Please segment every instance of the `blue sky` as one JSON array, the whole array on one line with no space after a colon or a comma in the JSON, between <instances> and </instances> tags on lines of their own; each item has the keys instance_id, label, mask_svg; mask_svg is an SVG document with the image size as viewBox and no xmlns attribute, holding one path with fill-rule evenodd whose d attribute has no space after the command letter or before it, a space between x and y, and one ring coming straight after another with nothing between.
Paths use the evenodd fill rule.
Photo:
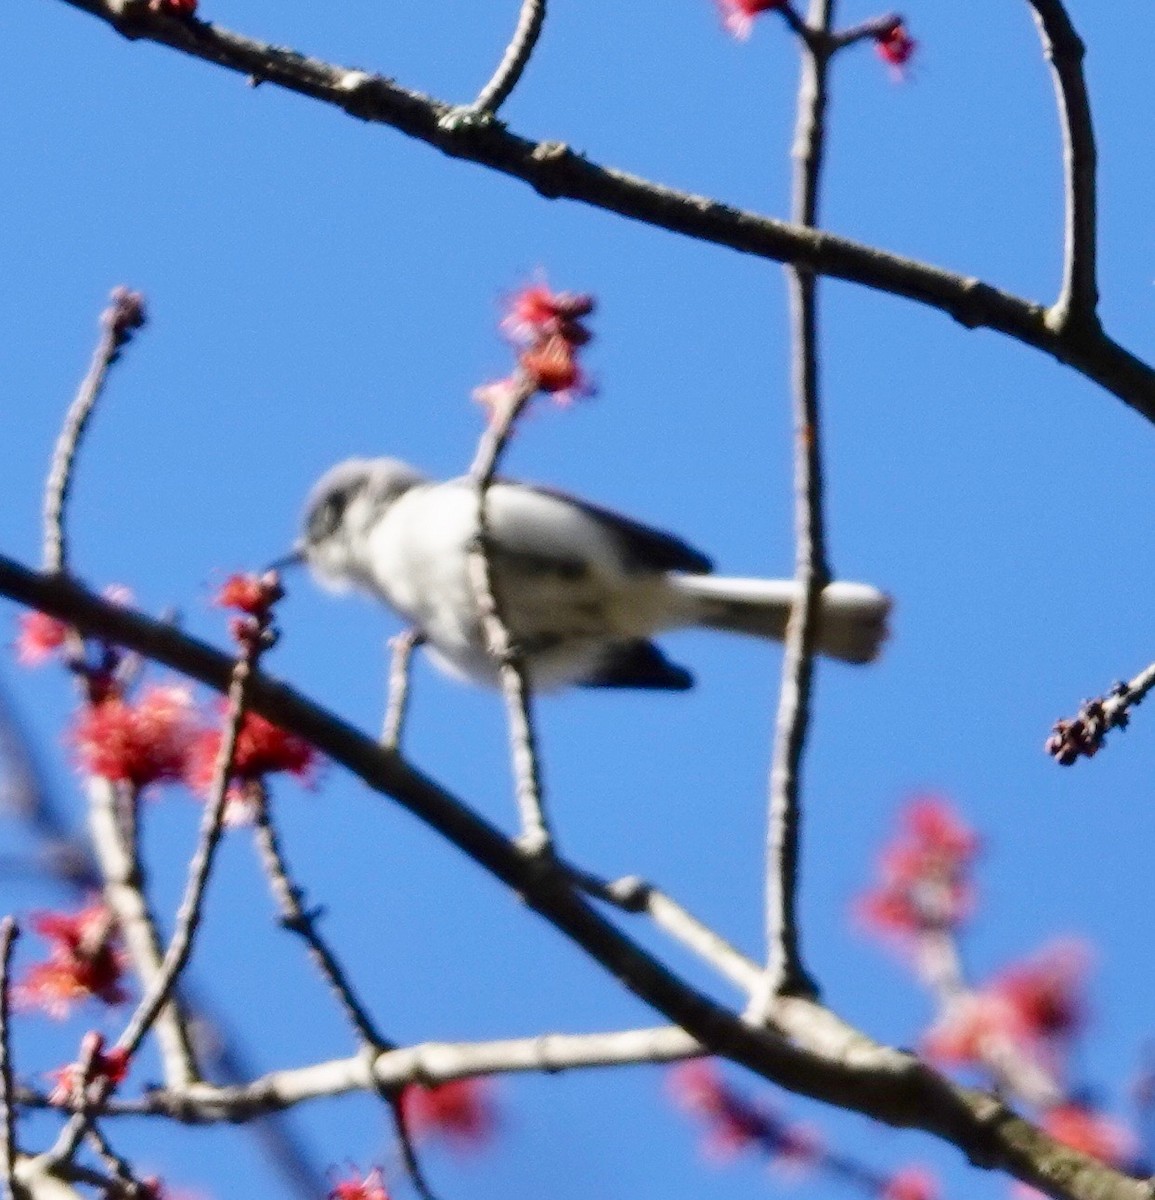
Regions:
<instances>
[{"instance_id":1,"label":"blue sky","mask_svg":"<svg viewBox=\"0 0 1155 1200\"><path fill-rule=\"evenodd\" d=\"M0 12L10 69L0 80L0 269L8 282L0 296L0 548L35 562L42 481L61 416L87 361L104 296L118 282L144 290L153 320L118 368L81 457L72 513L77 569L94 585L125 582L150 611L179 607L190 630L221 641L222 620L205 602L224 572L262 563L289 545L305 492L324 468L351 454L395 453L442 475L464 468L481 427L470 389L506 370L507 352L495 333L499 298L536 272L600 299L588 361L601 386L596 400L525 424L508 467L682 533L731 573L786 575L791 565L785 293L777 267L558 201L327 109L113 33L57 0L28 0ZM877 668L823 667L807 774L803 908L806 955L833 1007L881 1038L911 1045L930 1011L900 965L854 932L846 912L902 799L918 788L947 792L985 835L981 910L965 950L977 978L1059 934L1082 934L1097 948L1086 1072L1117 1112L1153 1024L1149 1009L1155 717L1143 710L1103 756L1063 772L1040 752L1050 722L1155 657L1149 606L1152 429L1120 404L1037 353L859 287L823 288L832 558L838 574L882 585L896 597L895 635ZM895 84L867 47L837 64L825 214L831 228L1047 301L1060 268L1061 180L1052 90L1026 4L981 0L905 10L921 49L907 84ZM277 790L288 853L385 1031L403 1042L619 1028L655 1020L528 912L408 817L332 768L317 791ZM743 640L693 633L667 639L699 679L690 696L567 694L541 703L547 783L565 851L597 872L652 877L749 951L759 953L765 776L780 654ZM773 214L785 213L796 66L793 46L771 18L743 45L724 35L709 0L555 0L539 54L502 115L524 136L562 139L600 161ZM464 1163L431 1155L430 1170L444 1196L682 1200L716 1188L739 1200L782 1189L754 1163L713 1175L652 1069L504 1081L505 1133L488 1156ZM502 50L518 6L433 0L421 5L202 0L205 18L457 101L472 97ZM1141 355L1150 343L1155 267L1149 200L1155 168L1148 131L1150 6L1071 3L1085 40L1101 153L1103 315L1112 333ZM272 914L245 835L229 836L194 965L264 1069L352 1051L347 1032ZM302 577L293 584L272 669L367 729L378 725L383 701L383 641L397 626L368 603L325 596ZM420 666L409 750L416 762L507 828L513 821L500 703ZM242 1133L172 1131L143 1123L123 1128L123 1148L173 1181L221 1199L280 1192ZM949 1196L1003 1196L1005 1182L968 1169L954 1150L783 1095L784 1110L821 1126L832 1144L885 1168L917 1157L942 1171ZM385 1153L381 1109L362 1097L314 1106L294 1118L320 1162L370 1162ZM69 701L65 679L0 668L79 823L81 798L60 735ZM176 791L150 806L147 838L162 912L173 911L199 812ZM21 1068L31 1073L67 1059L91 1014L62 1029L30 1017L17 1032ZM0 906L20 913L56 901L52 888L12 877ZM801 1196L834 1194L824 1182L796 1185ZM877 12L846 0L848 23Z\"/></svg>"}]
</instances>

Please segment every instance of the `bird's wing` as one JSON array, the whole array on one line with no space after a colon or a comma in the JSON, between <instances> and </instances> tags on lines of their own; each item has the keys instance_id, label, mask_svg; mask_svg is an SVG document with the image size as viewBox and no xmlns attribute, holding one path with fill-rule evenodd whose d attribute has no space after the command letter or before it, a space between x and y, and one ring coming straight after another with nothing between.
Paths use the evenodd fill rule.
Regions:
<instances>
[{"instance_id":1,"label":"bird's wing","mask_svg":"<svg viewBox=\"0 0 1155 1200\"><path fill-rule=\"evenodd\" d=\"M677 571L695 574L709 573L714 568L710 559L680 538L556 489L537 485L519 484L521 488L563 503L576 509L593 521L611 536L621 556L623 566L628 570L647 571Z\"/></svg>"},{"instance_id":2,"label":"bird's wing","mask_svg":"<svg viewBox=\"0 0 1155 1200\"><path fill-rule=\"evenodd\" d=\"M595 671L579 682L579 686L593 688L633 688L653 690L684 691L693 687L693 676L684 668L670 661L654 643L645 640L614 643L606 648L605 654Z\"/></svg>"}]
</instances>

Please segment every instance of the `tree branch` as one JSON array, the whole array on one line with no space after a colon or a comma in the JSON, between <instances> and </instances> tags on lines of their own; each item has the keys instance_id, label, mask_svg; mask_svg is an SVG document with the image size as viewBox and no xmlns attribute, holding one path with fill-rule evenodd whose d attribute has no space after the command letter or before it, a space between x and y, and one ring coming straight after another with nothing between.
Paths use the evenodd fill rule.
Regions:
<instances>
[{"instance_id":1,"label":"tree branch","mask_svg":"<svg viewBox=\"0 0 1155 1200\"><path fill-rule=\"evenodd\" d=\"M162 973L163 954L156 919L148 904L143 871L135 846L127 843L118 814L118 785L102 778L90 777L87 781L89 831L103 881L103 896L125 938L125 944L135 972L146 994L157 987ZM176 997L172 997L157 1017L157 1036L162 1067L167 1085L172 1087L186 1086L199 1076L185 1018Z\"/></svg>"},{"instance_id":2,"label":"tree branch","mask_svg":"<svg viewBox=\"0 0 1155 1200\"><path fill-rule=\"evenodd\" d=\"M1046 56L1051 66L1062 133L1065 182L1065 227L1063 279L1060 296L1053 309L1052 323L1061 330L1078 324L1098 329L1096 172L1097 158L1090 104L1082 66L1085 50L1061 0L1028 0L1035 17Z\"/></svg>"},{"instance_id":3,"label":"tree branch","mask_svg":"<svg viewBox=\"0 0 1155 1200\"><path fill-rule=\"evenodd\" d=\"M467 111L477 114L495 114L515 88L528 64L540 36L546 15L546 0L522 0L515 32L496 70Z\"/></svg>"},{"instance_id":4,"label":"tree branch","mask_svg":"<svg viewBox=\"0 0 1155 1200\"><path fill-rule=\"evenodd\" d=\"M354 993L334 955L315 928L314 915L306 911L301 902L301 889L292 882L268 808L268 798L262 795L255 820L255 840L259 855L279 910L282 925L302 938L315 965L337 1000L361 1045L376 1051L392 1048L392 1044L378 1032L368 1012Z\"/></svg>"},{"instance_id":5,"label":"tree branch","mask_svg":"<svg viewBox=\"0 0 1155 1200\"><path fill-rule=\"evenodd\" d=\"M1094 327L1048 320L1048 308L980 281L821 231L806 229L659 184L595 163L558 141L531 141L509 132L498 123L445 129L441 123L454 106L399 86L384 77L335 65L228 31L217 25L151 14L132 0L61 0L106 22L127 38L154 41L253 78L334 105L360 119L386 125L458 157L523 180L547 198L569 198L659 228L763 258L784 262L910 299L947 314L968 328L988 328L1042 351L1095 382L1155 422L1155 370Z\"/></svg>"},{"instance_id":6,"label":"tree branch","mask_svg":"<svg viewBox=\"0 0 1155 1200\"><path fill-rule=\"evenodd\" d=\"M67 569L68 550L65 525L65 513L76 455L90 419L102 392L109 369L118 359L121 351L145 320L141 295L118 286L111 294L109 307L100 315L101 334L88 371L68 411L56 445L45 490L43 563L46 570L60 572Z\"/></svg>"},{"instance_id":7,"label":"tree branch","mask_svg":"<svg viewBox=\"0 0 1155 1200\"><path fill-rule=\"evenodd\" d=\"M769 1016L772 995L815 995L817 990L801 961L796 911L799 863L801 770L809 724L821 596L830 574L826 558L819 373L817 280L811 271L792 265L787 270L790 303L794 475L795 577L799 591L787 625L770 781L766 858L765 924L768 953L765 982L751 1002L750 1018L763 1021ZM807 25L820 33L820 41L804 41L795 134L792 215L796 222L809 228L817 224L824 152L829 58L828 42L835 0L812 0Z\"/></svg>"},{"instance_id":8,"label":"tree branch","mask_svg":"<svg viewBox=\"0 0 1155 1200\"><path fill-rule=\"evenodd\" d=\"M779 1034L752 1027L677 976L602 917L578 895L560 868L548 872L477 814L399 757L276 679L253 674L249 702L255 711L307 740L374 790L388 795L489 872L635 994L710 1051L733 1060L780 1086L863 1114L894 1126L919 1128L953 1143L978 1166L1002 1170L1041 1190L1073 1200L1153 1200L1151 1188L1060 1144L1010 1111L997 1097L948 1082L911 1055L879 1046L819 1006L797 999L781 999L774 1015ZM174 628L104 600L70 578L35 573L0 554L0 593L160 662L221 692L227 688L233 659ZM194 1084L188 1093L195 1097L206 1085Z\"/></svg>"},{"instance_id":9,"label":"tree branch","mask_svg":"<svg viewBox=\"0 0 1155 1200\"><path fill-rule=\"evenodd\" d=\"M476 495L476 543L468 552L468 570L488 651L495 662L506 707L512 769L521 827L520 846L528 854L542 855L551 852L552 837L544 806L543 787L528 673L522 649L512 639L503 616L503 606L494 575L489 533L487 496L499 464L517 421L537 391L537 382L519 370L506 397L495 411L482 437L469 473Z\"/></svg>"}]
</instances>

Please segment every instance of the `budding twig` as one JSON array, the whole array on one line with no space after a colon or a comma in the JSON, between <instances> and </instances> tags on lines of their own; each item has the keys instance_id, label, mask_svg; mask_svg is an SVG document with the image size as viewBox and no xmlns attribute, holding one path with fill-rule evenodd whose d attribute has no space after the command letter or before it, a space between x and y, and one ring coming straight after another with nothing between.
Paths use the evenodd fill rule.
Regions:
<instances>
[{"instance_id":1,"label":"budding twig","mask_svg":"<svg viewBox=\"0 0 1155 1200\"><path fill-rule=\"evenodd\" d=\"M1107 694L1084 702L1074 718L1057 720L1045 744L1046 751L1061 765L1070 766L1081 757L1093 757L1104 745L1109 730L1126 728L1130 720L1130 710L1141 702L1155 685L1155 662L1141 672L1128 683L1117 682Z\"/></svg>"},{"instance_id":2,"label":"budding twig","mask_svg":"<svg viewBox=\"0 0 1155 1200\"><path fill-rule=\"evenodd\" d=\"M233 668L224 729L214 768L213 784L204 811L197 846L189 865L185 891L177 915L174 933L166 951L159 976L140 1004L116 1045L132 1055L164 1006L189 958L202 913L203 902L216 850L222 833L235 752L247 708L252 676L261 655L274 640L265 617L261 620L253 619L254 628L240 638L240 653Z\"/></svg>"},{"instance_id":3,"label":"budding twig","mask_svg":"<svg viewBox=\"0 0 1155 1200\"><path fill-rule=\"evenodd\" d=\"M552 839L544 808L543 789L527 671L518 647L513 643L503 618L490 555L487 512L487 494L516 422L537 390L537 382L525 372L519 372L504 402L496 409L480 443L469 473L477 496L477 537L468 557L470 579L475 593L488 649L496 664L506 706L517 803L521 819L521 848L529 853L542 854L550 851Z\"/></svg>"},{"instance_id":4,"label":"budding twig","mask_svg":"<svg viewBox=\"0 0 1155 1200\"><path fill-rule=\"evenodd\" d=\"M65 513L77 451L104 386L109 368L117 361L122 350L146 320L141 293L118 287L111 293L109 306L101 315L101 334L88 371L67 414L55 447L45 492L43 564L46 571L60 573L68 568L68 549L65 525Z\"/></svg>"}]
</instances>

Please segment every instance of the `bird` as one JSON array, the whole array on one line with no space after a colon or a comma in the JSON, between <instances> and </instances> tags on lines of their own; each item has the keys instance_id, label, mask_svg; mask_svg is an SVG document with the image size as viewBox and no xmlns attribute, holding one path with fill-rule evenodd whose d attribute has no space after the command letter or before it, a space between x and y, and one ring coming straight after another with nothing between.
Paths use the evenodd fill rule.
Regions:
<instances>
[{"instance_id":1,"label":"bird","mask_svg":"<svg viewBox=\"0 0 1155 1200\"><path fill-rule=\"evenodd\" d=\"M553 488L496 478L485 493L486 552L500 615L535 693L571 686L685 691L694 684L690 671L669 659L652 638L669 630L696 626L781 641L800 586L794 581L713 576L711 560L680 538ZM360 591L384 602L410 625L447 672L481 685L497 686L500 669L488 646L468 557L479 544L477 485L469 476L438 483L399 459L384 457L342 461L321 476L306 499L302 533L290 558L305 562L318 582L331 591ZM876 659L886 635L890 596L868 584L836 581L822 592L817 647L825 657L859 665Z\"/></svg>"}]
</instances>

